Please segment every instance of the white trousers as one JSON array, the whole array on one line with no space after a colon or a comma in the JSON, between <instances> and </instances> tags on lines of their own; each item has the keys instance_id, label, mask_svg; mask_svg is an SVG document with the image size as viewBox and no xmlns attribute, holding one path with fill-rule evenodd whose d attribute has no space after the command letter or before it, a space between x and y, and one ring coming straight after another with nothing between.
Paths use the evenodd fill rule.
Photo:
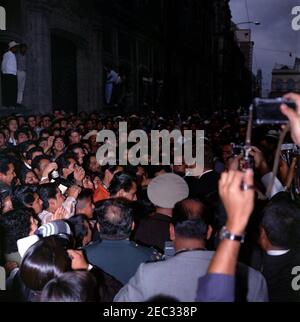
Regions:
<instances>
[{"instance_id":1,"label":"white trousers","mask_svg":"<svg viewBox=\"0 0 300 322\"><path fill-rule=\"evenodd\" d=\"M17 102L18 104L22 104L26 81L26 72L24 71L17 71L18 87L18 91Z\"/></svg>"}]
</instances>

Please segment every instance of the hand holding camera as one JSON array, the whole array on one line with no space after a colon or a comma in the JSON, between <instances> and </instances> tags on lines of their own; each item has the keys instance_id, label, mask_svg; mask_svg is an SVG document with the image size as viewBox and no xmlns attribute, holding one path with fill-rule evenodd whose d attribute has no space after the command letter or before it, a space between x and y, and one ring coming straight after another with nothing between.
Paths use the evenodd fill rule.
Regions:
<instances>
[{"instance_id":1,"label":"hand holding camera","mask_svg":"<svg viewBox=\"0 0 300 322\"><path fill-rule=\"evenodd\" d=\"M295 143L299 146L300 146L300 95L292 93L291 93L284 96L285 99L294 101L296 106L295 110L290 108L285 104L282 104L281 109L282 114L283 114L287 117L290 122L292 138Z\"/></svg>"},{"instance_id":2,"label":"hand holding camera","mask_svg":"<svg viewBox=\"0 0 300 322\"><path fill-rule=\"evenodd\" d=\"M254 163L255 168L259 171L262 176L269 172L270 172L270 170L264 157L262 152L256 147L255 146L251 146L251 148L250 155L253 157Z\"/></svg>"}]
</instances>

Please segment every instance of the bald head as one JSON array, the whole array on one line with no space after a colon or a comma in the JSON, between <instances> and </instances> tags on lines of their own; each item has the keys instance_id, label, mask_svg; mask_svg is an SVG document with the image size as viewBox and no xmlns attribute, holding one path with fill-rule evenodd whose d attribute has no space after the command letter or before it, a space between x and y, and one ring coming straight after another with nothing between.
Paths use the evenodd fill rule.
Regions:
<instances>
[{"instance_id":1,"label":"bald head","mask_svg":"<svg viewBox=\"0 0 300 322\"><path fill-rule=\"evenodd\" d=\"M131 204L127 200L118 198L116 199L111 199L97 204L94 212L95 216L100 227L100 234L102 238L113 239L124 239L128 238L132 230L133 224L133 210Z\"/></svg>"},{"instance_id":2,"label":"bald head","mask_svg":"<svg viewBox=\"0 0 300 322\"><path fill-rule=\"evenodd\" d=\"M197 200L191 199L185 199L184 201L178 202L173 210L173 216L175 216L179 218L183 218L186 220L196 220L202 218L205 210L205 207L203 203Z\"/></svg>"}]
</instances>

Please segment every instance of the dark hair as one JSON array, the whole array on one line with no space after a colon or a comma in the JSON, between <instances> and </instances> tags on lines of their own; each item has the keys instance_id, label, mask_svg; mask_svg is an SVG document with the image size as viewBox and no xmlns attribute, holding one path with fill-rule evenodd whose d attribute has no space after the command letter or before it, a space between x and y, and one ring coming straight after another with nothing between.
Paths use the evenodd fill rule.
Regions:
<instances>
[{"instance_id":1,"label":"dark hair","mask_svg":"<svg viewBox=\"0 0 300 322\"><path fill-rule=\"evenodd\" d=\"M36 152L40 152L44 154L44 150L40 147L35 147L26 152L26 159L28 160L32 160L33 154Z\"/></svg>"},{"instance_id":2,"label":"dark hair","mask_svg":"<svg viewBox=\"0 0 300 322\"><path fill-rule=\"evenodd\" d=\"M81 135L81 133L80 129L76 129L74 128L69 130L68 130L67 134L68 138L72 133L79 133L77 134Z\"/></svg>"},{"instance_id":3,"label":"dark hair","mask_svg":"<svg viewBox=\"0 0 300 322\"><path fill-rule=\"evenodd\" d=\"M50 136L52 135L52 131L48 129L43 129L39 134L40 140L45 140L45 138L43 138L43 135L46 134ZM44 116L43 119L46 117L47 117L49 116Z\"/></svg>"},{"instance_id":4,"label":"dark hair","mask_svg":"<svg viewBox=\"0 0 300 322\"><path fill-rule=\"evenodd\" d=\"M70 164L71 164L70 159L74 159L76 163L77 162L77 158L75 154L68 152L70 153L65 153L59 157L56 161L56 162L58 166L58 171L61 176L63 173L63 169L64 169L68 168Z\"/></svg>"},{"instance_id":5,"label":"dark hair","mask_svg":"<svg viewBox=\"0 0 300 322\"><path fill-rule=\"evenodd\" d=\"M209 222L207 214L207 210L203 204L199 201L191 199L187 199L182 201L181 201L176 204L173 210L172 222L175 229L175 233L181 237L186 238L191 238L196 239L205 240L207 236ZM203 209L195 209L190 206L189 202L199 202L199 206L202 205Z\"/></svg>"},{"instance_id":6,"label":"dark hair","mask_svg":"<svg viewBox=\"0 0 300 322\"><path fill-rule=\"evenodd\" d=\"M38 169L40 172L40 163L42 160L46 160L51 161L50 157L45 155L42 155L38 156L35 158L34 159L32 162L32 167L33 171L34 169Z\"/></svg>"},{"instance_id":7,"label":"dark hair","mask_svg":"<svg viewBox=\"0 0 300 322\"><path fill-rule=\"evenodd\" d=\"M65 146L67 145L66 142L65 138L64 137L60 135L60 136L55 137L53 144L54 145L58 139L62 140ZM54 129L57 130L61 131L60 127L59 129Z\"/></svg>"},{"instance_id":8,"label":"dark hair","mask_svg":"<svg viewBox=\"0 0 300 322\"><path fill-rule=\"evenodd\" d=\"M35 199L36 188L35 187L27 186L17 186L15 190L14 191L12 198L12 201L14 209L22 208L26 207L31 206Z\"/></svg>"},{"instance_id":9,"label":"dark hair","mask_svg":"<svg viewBox=\"0 0 300 322\"><path fill-rule=\"evenodd\" d=\"M28 128L21 128L17 130L15 136L17 139L19 134L24 134L28 136L29 139L29 132Z\"/></svg>"},{"instance_id":10,"label":"dark hair","mask_svg":"<svg viewBox=\"0 0 300 322\"><path fill-rule=\"evenodd\" d=\"M13 117L9 117L7 120L7 124L8 124L12 121L14 120L15 121L18 123L18 121L16 117L12 116Z\"/></svg>"},{"instance_id":11,"label":"dark hair","mask_svg":"<svg viewBox=\"0 0 300 322\"><path fill-rule=\"evenodd\" d=\"M56 199L56 194L57 196L58 189L56 185L52 183L46 183L48 184L44 184L39 187L38 193L40 197L43 202L43 208L44 210L49 208L49 199Z\"/></svg>"},{"instance_id":12,"label":"dark hair","mask_svg":"<svg viewBox=\"0 0 300 322\"><path fill-rule=\"evenodd\" d=\"M0 161L0 173L4 174L5 176L9 170L9 165L13 163L12 162L10 159L1 158Z\"/></svg>"},{"instance_id":13,"label":"dark hair","mask_svg":"<svg viewBox=\"0 0 300 322\"><path fill-rule=\"evenodd\" d=\"M133 185L135 181L134 181L133 177L127 174L120 172L115 174L110 184L109 188L109 192L111 196L115 196L119 191L123 189L125 192L129 192Z\"/></svg>"},{"instance_id":14,"label":"dark hair","mask_svg":"<svg viewBox=\"0 0 300 322\"><path fill-rule=\"evenodd\" d=\"M298 206L291 200L286 199L285 195L281 195L274 198L264 210L262 218L261 225L264 229L268 239L273 246L287 249L293 248L299 243L300 227L300 210Z\"/></svg>"},{"instance_id":15,"label":"dark hair","mask_svg":"<svg viewBox=\"0 0 300 322\"><path fill-rule=\"evenodd\" d=\"M69 225L71 229L75 243L75 247L78 248L82 247L83 245L83 240L86 235L87 235L88 231L87 227L84 224L85 222L89 224L90 226L88 218L84 215L79 214L73 216L67 220L66 221Z\"/></svg>"},{"instance_id":16,"label":"dark hair","mask_svg":"<svg viewBox=\"0 0 300 322\"><path fill-rule=\"evenodd\" d=\"M68 147L67 151L70 153L72 153L76 156L75 157L77 161L77 155L74 151L76 150L74 149L79 149L79 148L83 150L84 153L85 149L81 143L75 143L77 144L73 144L69 146Z\"/></svg>"},{"instance_id":17,"label":"dark hair","mask_svg":"<svg viewBox=\"0 0 300 322\"><path fill-rule=\"evenodd\" d=\"M164 170L164 171L168 173L172 171L171 170L170 166L158 165L150 165L146 167L146 170L150 179L154 178L156 174Z\"/></svg>"},{"instance_id":18,"label":"dark hair","mask_svg":"<svg viewBox=\"0 0 300 322\"><path fill-rule=\"evenodd\" d=\"M30 116L27 116L26 120L27 122L27 124L30 118L34 118L36 121L36 116L34 115L29 115Z\"/></svg>"},{"instance_id":19,"label":"dark hair","mask_svg":"<svg viewBox=\"0 0 300 322\"><path fill-rule=\"evenodd\" d=\"M6 254L13 253L18 251L17 244L18 240L29 236L31 225L31 217L33 216L33 212L28 209L17 209L8 212L0 218L1 236L0 234L2 240L3 250Z\"/></svg>"},{"instance_id":20,"label":"dark hair","mask_svg":"<svg viewBox=\"0 0 300 322\"><path fill-rule=\"evenodd\" d=\"M205 144L204 147L204 166L206 169L210 169L213 168L214 161L214 157L212 149L208 144Z\"/></svg>"},{"instance_id":21,"label":"dark hair","mask_svg":"<svg viewBox=\"0 0 300 322\"><path fill-rule=\"evenodd\" d=\"M24 257L20 269L20 276L26 287L35 291L41 291L46 284L52 279L58 277L64 273L71 270L71 261L60 237L56 236L52 236L41 239L29 248Z\"/></svg>"},{"instance_id":22,"label":"dark hair","mask_svg":"<svg viewBox=\"0 0 300 322\"><path fill-rule=\"evenodd\" d=\"M82 271L74 271L65 273L53 279L45 285L42 292L40 300L42 302L95 302L97 298L97 283L95 278L90 272Z\"/></svg>"},{"instance_id":23,"label":"dark hair","mask_svg":"<svg viewBox=\"0 0 300 322\"><path fill-rule=\"evenodd\" d=\"M201 201L197 199L195 199L189 198L176 203L173 210L172 215L172 222L175 227L177 223L178 223L182 222L186 220L193 220L202 219L207 225L211 225L212 224L210 215L208 207ZM199 207L195 207L196 204Z\"/></svg>"},{"instance_id":24,"label":"dark hair","mask_svg":"<svg viewBox=\"0 0 300 322\"><path fill-rule=\"evenodd\" d=\"M5 132L1 130L0 131L0 135L2 135L6 141L6 138L7 140Z\"/></svg>"},{"instance_id":25,"label":"dark hair","mask_svg":"<svg viewBox=\"0 0 300 322\"><path fill-rule=\"evenodd\" d=\"M36 144L32 141L26 140L28 141L22 142L22 143L18 145L18 150L22 157L23 157L23 154L26 154L28 149L31 146L29 145L34 145Z\"/></svg>"},{"instance_id":26,"label":"dark hair","mask_svg":"<svg viewBox=\"0 0 300 322\"><path fill-rule=\"evenodd\" d=\"M27 185L25 181L26 181L26 177L29 172L33 173L36 178L37 178L36 173L32 170L29 169L25 166L24 166L20 168L18 172L18 176L20 180L22 185Z\"/></svg>"},{"instance_id":27,"label":"dark hair","mask_svg":"<svg viewBox=\"0 0 300 322\"><path fill-rule=\"evenodd\" d=\"M93 200L93 190L89 189L83 189L79 194L77 200L77 201L76 209L80 209L84 208L78 204L82 202L85 203L87 199L88 200L94 201Z\"/></svg>"},{"instance_id":28,"label":"dark hair","mask_svg":"<svg viewBox=\"0 0 300 322\"><path fill-rule=\"evenodd\" d=\"M103 201L96 203L94 213L97 221L100 225L100 236L113 239L119 239L128 238L131 232L133 221L133 209L130 202L125 199L117 198Z\"/></svg>"},{"instance_id":29,"label":"dark hair","mask_svg":"<svg viewBox=\"0 0 300 322\"><path fill-rule=\"evenodd\" d=\"M93 190L89 189L83 189L79 194L77 200L78 201L83 201L88 199L92 199L93 197Z\"/></svg>"},{"instance_id":30,"label":"dark hair","mask_svg":"<svg viewBox=\"0 0 300 322\"><path fill-rule=\"evenodd\" d=\"M83 161L83 165L84 169L88 172L91 172L90 167L90 163L91 157L96 157L96 155L94 154L88 154L84 156Z\"/></svg>"}]
</instances>

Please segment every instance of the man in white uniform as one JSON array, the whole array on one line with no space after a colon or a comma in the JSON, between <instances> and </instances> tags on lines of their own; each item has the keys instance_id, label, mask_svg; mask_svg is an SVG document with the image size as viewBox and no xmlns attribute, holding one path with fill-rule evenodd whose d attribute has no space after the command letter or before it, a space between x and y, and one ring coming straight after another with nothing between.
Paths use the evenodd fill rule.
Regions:
<instances>
[{"instance_id":1,"label":"man in white uniform","mask_svg":"<svg viewBox=\"0 0 300 322\"><path fill-rule=\"evenodd\" d=\"M14 41L11 41L8 46L9 50L3 55L2 66L1 65L2 75L2 104L7 107L16 106L17 100L18 83L17 82L17 62L15 53L17 52L17 47L20 45Z\"/></svg>"},{"instance_id":2,"label":"man in white uniform","mask_svg":"<svg viewBox=\"0 0 300 322\"><path fill-rule=\"evenodd\" d=\"M22 104L23 100L24 93L26 81L27 61L27 45L25 44L21 44L20 47L19 53L16 55L17 59L17 73L18 85L18 89L17 104Z\"/></svg>"}]
</instances>

